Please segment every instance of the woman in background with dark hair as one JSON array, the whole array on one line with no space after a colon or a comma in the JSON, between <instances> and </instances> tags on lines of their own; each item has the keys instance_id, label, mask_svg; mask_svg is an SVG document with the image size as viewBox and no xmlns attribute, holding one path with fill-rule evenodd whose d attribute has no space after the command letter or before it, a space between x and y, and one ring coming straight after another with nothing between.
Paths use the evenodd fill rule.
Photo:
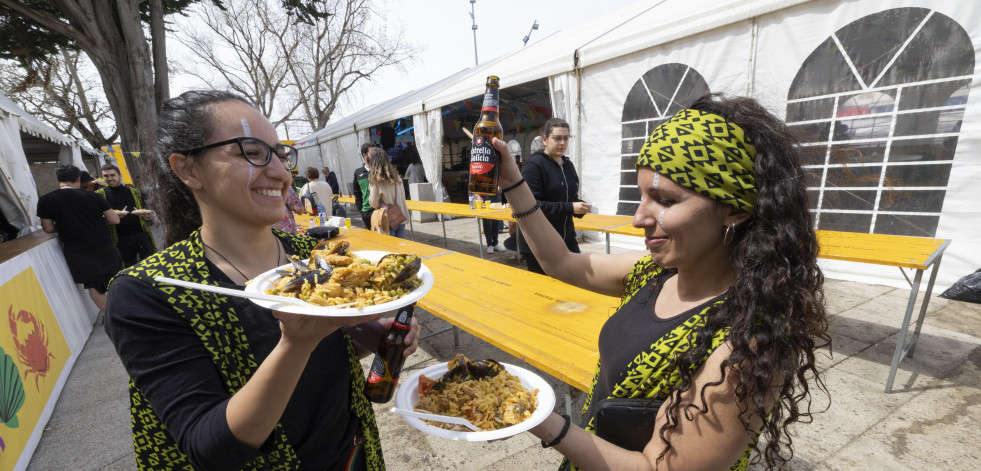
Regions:
<instances>
[{"instance_id":1,"label":"woman in background with dark hair","mask_svg":"<svg viewBox=\"0 0 981 471\"><path fill-rule=\"evenodd\" d=\"M240 290L259 274L287 263L291 255L306 259L317 240L271 229L283 216L285 195L292 184L290 169L296 165L296 150L280 143L273 125L246 100L227 91L190 91L164 102L159 118L157 153L145 163L146 179L158 184L150 203L163 223L168 248L119 273L110 286L105 327L129 375L135 452L138 469L384 469L372 407L363 394L364 378L359 359L365 353L341 328L372 320L374 316L347 318L295 315L265 309L243 298L223 296L155 281L157 275ZM414 351L419 326L414 325L406 341L406 352ZM376 330L387 331L392 319L384 319Z\"/></svg>"},{"instance_id":2,"label":"woman in background with dark hair","mask_svg":"<svg viewBox=\"0 0 981 471\"><path fill-rule=\"evenodd\" d=\"M565 155L570 141L570 126L564 119L552 118L545 123L542 129L543 150L534 152L520 170L521 174L535 198L541 205L542 212L555 230L561 235L564 245L573 253L580 253L572 217L580 218L590 211L591 205L579 198L579 177L570 158ZM526 260L529 271L541 274L545 273L536 257L524 240L520 225L517 232L519 250Z\"/></svg>"},{"instance_id":3,"label":"woman in background with dark hair","mask_svg":"<svg viewBox=\"0 0 981 471\"><path fill-rule=\"evenodd\" d=\"M493 142L502 155L500 180L523 233L547 273L561 280L603 294L621 296L621 304L602 329L599 340L600 359L580 427L570 426L570 417L553 414L530 431L569 458L564 465L582 469L645 470L745 469L754 449L769 468L779 467L792 456L788 426L810 415L811 385L826 391L815 363L815 350L830 344L822 287L824 278L816 262L818 246L808 208L804 173L800 167L796 142L783 123L750 98L702 97L654 130L638 155L636 167L641 200L632 224L645 230L646 252L619 254L578 254L569 250L546 217L529 184L525 186L503 140ZM639 446L625 444L612 434L593 435L607 416L597 416L600 404L618 406L626 398L638 398L648 406L661 399L652 427ZM605 425L640 424L642 412L633 412Z\"/></svg>"}]
</instances>

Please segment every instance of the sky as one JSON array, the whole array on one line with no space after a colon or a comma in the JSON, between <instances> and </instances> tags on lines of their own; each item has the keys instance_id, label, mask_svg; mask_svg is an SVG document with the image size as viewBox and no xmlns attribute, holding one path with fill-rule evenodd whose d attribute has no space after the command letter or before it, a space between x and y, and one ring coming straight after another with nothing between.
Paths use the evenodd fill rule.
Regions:
<instances>
[{"instance_id":1,"label":"sky","mask_svg":"<svg viewBox=\"0 0 981 471\"><path fill-rule=\"evenodd\" d=\"M405 73L394 70L385 71L361 89L344 111L349 114L363 107L395 97L410 90L425 86L475 64L474 35L471 26L471 4L469 0L387 1L378 5L388 8L387 21L401 22L406 39L421 49L414 60L407 65ZM637 2L637 0L477 0L473 5L477 25L476 38L477 59L482 63L512 52L523 47L522 39L531 31L529 45L561 30L570 30L594 18ZM530 31L536 20L539 26L537 30Z\"/></svg>"},{"instance_id":2,"label":"sky","mask_svg":"<svg viewBox=\"0 0 981 471\"><path fill-rule=\"evenodd\" d=\"M405 64L403 72L394 68L384 69L352 92L332 116L331 121L335 121L364 108L430 84L475 64L474 37L472 26L470 0L375 0L375 4L391 30L402 29L405 39L419 49L414 58ZM523 47L522 39L530 33L529 45L561 30L570 30L599 16L636 3L641 0L476 0L472 6L476 19L476 59L484 63ZM175 96L184 90L202 86L196 78L173 77L171 93ZM178 41L168 41L168 47L178 56L184 54ZM305 131L290 130L289 138L299 138ZM536 21L539 26L537 30L530 30Z\"/></svg>"}]
</instances>

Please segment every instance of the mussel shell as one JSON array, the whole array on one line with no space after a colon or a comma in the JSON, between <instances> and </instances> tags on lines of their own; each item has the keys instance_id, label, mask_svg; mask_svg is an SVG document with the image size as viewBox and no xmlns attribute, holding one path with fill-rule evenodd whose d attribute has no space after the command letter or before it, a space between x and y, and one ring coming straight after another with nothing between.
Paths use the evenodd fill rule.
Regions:
<instances>
[{"instance_id":1,"label":"mussel shell","mask_svg":"<svg viewBox=\"0 0 981 471\"><path fill-rule=\"evenodd\" d=\"M399 272L396 276L393 281L396 283L401 283L410 279L416 275L421 268L422 264L421 259L416 257L404 266Z\"/></svg>"},{"instance_id":2,"label":"mussel shell","mask_svg":"<svg viewBox=\"0 0 981 471\"><path fill-rule=\"evenodd\" d=\"M341 241L334 244L330 249L327 254L338 254L343 255L347 253L350 245L349 241L345 241Z\"/></svg>"},{"instance_id":3,"label":"mussel shell","mask_svg":"<svg viewBox=\"0 0 981 471\"><path fill-rule=\"evenodd\" d=\"M480 379L497 376L500 372L504 371L504 367L496 361L489 359L484 360L471 361L467 364L470 374L473 378Z\"/></svg>"},{"instance_id":4,"label":"mussel shell","mask_svg":"<svg viewBox=\"0 0 981 471\"><path fill-rule=\"evenodd\" d=\"M330 278L330 273L320 269L312 269L301 274L288 282L283 286L282 291L284 293L290 293L299 292L305 283L309 282L312 286L318 283L322 283L327 282Z\"/></svg>"}]
</instances>

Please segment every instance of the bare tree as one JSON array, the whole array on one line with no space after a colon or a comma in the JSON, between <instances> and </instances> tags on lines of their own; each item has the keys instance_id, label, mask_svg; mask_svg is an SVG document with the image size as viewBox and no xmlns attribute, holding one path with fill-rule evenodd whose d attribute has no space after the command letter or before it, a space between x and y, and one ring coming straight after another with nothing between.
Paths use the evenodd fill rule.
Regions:
<instances>
[{"instance_id":1,"label":"bare tree","mask_svg":"<svg viewBox=\"0 0 981 471\"><path fill-rule=\"evenodd\" d=\"M29 72L10 61L0 67L0 85L22 108L64 134L80 138L96 149L102 146L112 144L118 137L110 109L97 77L92 76L92 66L80 52L61 49L60 54L50 56Z\"/></svg>"},{"instance_id":2,"label":"bare tree","mask_svg":"<svg viewBox=\"0 0 981 471\"><path fill-rule=\"evenodd\" d=\"M311 130L321 129L328 123L338 104L352 88L370 80L380 69L392 66L400 68L416 53L415 46L408 43L404 38L400 27L385 24L380 13L374 9L371 0L330 0L327 6L328 17L307 28L297 28L290 40L297 45L295 53L287 56L287 68L296 86L296 99ZM287 42L280 47L286 49Z\"/></svg>"},{"instance_id":3,"label":"bare tree","mask_svg":"<svg viewBox=\"0 0 981 471\"><path fill-rule=\"evenodd\" d=\"M290 21L281 5L267 0L232 0L224 2L225 10L202 5L199 20L206 24L206 31L189 24L182 27L177 37L209 70L185 66L185 71L212 85L217 74L227 86L251 99L278 126L299 121L313 130L324 127L347 91L371 78L380 69L391 66L401 67L416 51L403 39L400 30L384 24L383 17L373 9L371 0L325 0L317 17L309 21Z\"/></svg>"},{"instance_id":4,"label":"bare tree","mask_svg":"<svg viewBox=\"0 0 981 471\"><path fill-rule=\"evenodd\" d=\"M294 85L287 79L286 56L293 53L293 49L279 50L281 39L293 25L281 6L264 0L236 0L226 2L223 9L213 6L202 6L193 18L194 22L180 22L175 37L206 67L186 66L176 66L183 72L198 78L205 83L214 84L220 79L231 89L250 99L264 115L275 117L273 124L277 126L289 118L297 105L284 106L279 94Z\"/></svg>"}]
</instances>

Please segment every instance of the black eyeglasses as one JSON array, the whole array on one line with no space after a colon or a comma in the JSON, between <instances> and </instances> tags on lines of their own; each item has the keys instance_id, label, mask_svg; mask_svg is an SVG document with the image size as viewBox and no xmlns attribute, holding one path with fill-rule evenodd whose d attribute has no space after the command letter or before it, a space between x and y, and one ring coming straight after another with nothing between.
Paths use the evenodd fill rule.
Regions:
<instances>
[{"instance_id":1,"label":"black eyeglasses","mask_svg":"<svg viewBox=\"0 0 981 471\"><path fill-rule=\"evenodd\" d=\"M210 149L234 143L238 145L243 157L252 165L260 167L267 165L270 161L274 152L287 170L292 170L296 168L297 162L297 151L294 147L282 144L278 144L274 147L259 139L248 137L239 137L187 150L179 151L179 153L188 155L198 153Z\"/></svg>"}]
</instances>

